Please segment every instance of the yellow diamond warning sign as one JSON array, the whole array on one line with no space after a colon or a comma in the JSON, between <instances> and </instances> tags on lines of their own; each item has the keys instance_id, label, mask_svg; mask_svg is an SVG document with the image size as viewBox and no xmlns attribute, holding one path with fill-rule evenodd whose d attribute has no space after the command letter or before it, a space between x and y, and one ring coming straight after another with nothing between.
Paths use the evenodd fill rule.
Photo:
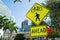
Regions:
<instances>
[{"instance_id":1,"label":"yellow diamond warning sign","mask_svg":"<svg viewBox=\"0 0 60 40\"><path fill-rule=\"evenodd\" d=\"M32 37L43 36L47 36L48 35L47 30L47 29L46 25L42 25L40 26L32 26L30 29L30 34Z\"/></svg>"},{"instance_id":2,"label":"yellow diamond warning sign","mask_svg":"<svg viewBox=\"0 0 60 40\"><path fill-rule=\"evenodd\" d=\"M36 24L39 25L47 14L48 14L49 10L37 3L36 2L28 12L27 11L26 17L28 18Z\"/></svg>"}]
</instances>

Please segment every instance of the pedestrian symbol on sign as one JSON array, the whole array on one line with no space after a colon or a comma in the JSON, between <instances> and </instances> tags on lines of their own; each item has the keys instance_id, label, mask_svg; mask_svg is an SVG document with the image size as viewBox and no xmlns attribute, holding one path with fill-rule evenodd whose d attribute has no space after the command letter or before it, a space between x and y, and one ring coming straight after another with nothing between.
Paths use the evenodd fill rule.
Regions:
<instances>
[{"instance_id":1,"label":"pedestrian symbol on sign","mask_svg":"<svg viewBox=\"0 0 60 40\"><path fill-rule=\"evenodd\" d=\"M36 22L38 18L39 22L40 20L39 16L40 16L36 11L36 17L35 15L36 18Z\"/></svg>"}]
</instances>

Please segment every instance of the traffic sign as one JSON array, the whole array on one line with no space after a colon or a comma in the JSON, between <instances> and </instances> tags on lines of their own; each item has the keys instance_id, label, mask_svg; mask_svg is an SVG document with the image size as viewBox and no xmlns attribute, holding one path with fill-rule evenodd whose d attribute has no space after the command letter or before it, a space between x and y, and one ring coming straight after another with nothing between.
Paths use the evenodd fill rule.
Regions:
<instances>
[{"instance_id":1,"label":"traffic sign","mask_svg":"<svg viewBox=\"0 0 60 40\"><path fill-rule=\"evenodd\" d=\"M47 34L47 29L46 25L42 25L40 26L32 26L30 29L30 34L32 37L43 36L47 36L48 32Z\"/></svg>"},{"instance_id":2,"label":"traffic sign","mask_svg":"<svg viewBox=\"0 0 60 40\"><path fill-rule=\"evenodd\" d=\"M37 3L36 2L28 12L27 11L26 17L28 18L36 24L38 25L43 21L44 17L48 14L49 10L46 8Z\"/></svg>"}]
</instances>

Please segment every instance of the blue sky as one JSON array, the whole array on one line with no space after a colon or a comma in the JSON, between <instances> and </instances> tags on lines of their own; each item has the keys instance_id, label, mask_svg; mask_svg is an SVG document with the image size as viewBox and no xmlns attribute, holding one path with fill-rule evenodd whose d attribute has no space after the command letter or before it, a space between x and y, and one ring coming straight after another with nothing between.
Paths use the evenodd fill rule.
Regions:
<instances>
[{"instance_id":1,"label":"blue sky","mask_svg":"<svg viewBox=\"0 0 60 40\"><path fill-rule=\"evenodd\" d=\"M15 0L1 0L5 3L4 4L8 5L7 6L11 11L12 17L13 15L15 19L18 26L21 27L21 22L27 19L25 16L25 15L33 5L35 2L41 3L46 1L44 0L33 0L30 2L27 1L29 0L22 0L22 3L18 2L14 3L13 1Z\"/></svg>"}]
</instances>

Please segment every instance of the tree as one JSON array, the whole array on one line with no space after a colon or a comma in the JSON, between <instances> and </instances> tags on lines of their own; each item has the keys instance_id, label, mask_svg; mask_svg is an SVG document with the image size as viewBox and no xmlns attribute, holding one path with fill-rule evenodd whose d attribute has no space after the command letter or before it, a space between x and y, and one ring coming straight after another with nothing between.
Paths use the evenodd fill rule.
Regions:
<instances>
[{"instance_id":1,"label":"tree","mask_svg":"<svg viewBox=\"0 0 60 40\"><path fill-rule=\"evenodd\" d=\"M15 24L17 24L15 22L11 21L10 20L5 17L7 16L0 16L0 29L3 28L4 32L3 40L4 39L5 40L5 33L7 29L10 30L11 35L9 36L11 37L13 31L16 31L17 33L17 28Z\"/></svg>"},{"instance_id":2,"label":"tree","mask_svg":"<svg viewBox=\"0 0 60 40\"><path fill-rule=\"evenodd\" d=\"M16 2L23 2L20 0L14 0L14 4Z\"/></svg>"},{"instance_id":3,"label":"tree","mask_svg":"<svg viewBox=\"0 0 60 40\"><path fill-rule=\"evenodd\" d=\"M3 22L3 26L4 24L3 28L4 34L3 33L4 37L3 35L4 38L3 39L5 40L5 33L8 28L9 30L9 25L8 27L9 22L6 22L9 20L5 20L7 21Z\"/></svg>"},{"instance_id":4,"label":"tree","mask_svg":"<svg viewBox=\"0 0 60 40\"><path fill-rule=\"evenodd\" d=\"M8 19L5 17L7 16L1 16L0 14L0 29L3 28L4 32L4 37L3 35L4 38L3 39L5 40L5 34L7 28L8 30L7 21L8 23Z\"/></svg>"},{"instance_id":5,"label":"tree","mask_svg":"<svg viewBox=\"0 0 60 40\"><path fill-rule=\"evenodd\" d=\"M51 9L50 10L50 15L51 19L52 23L51 21L52 25L53 25L58 28L60 28L60 21L59 23L60 19L60 2L55 2L57 1L51 3L47 3L47 8Z\"/></svg>"},{"instance_id":6,"label":"tree","mask_svg":"<svg viewBox=\"0 0 60 40\"><path fill-rule=\"evenodd\" d=\"M12 21L11 21L9 25L10 35L10 40L12 40L12 33L14 30L17 34L17 29L18 29L16 25L15 26L16 23Z\"/></svg>"},{"instance_id":7,"label":"tree","mask_svg":"<svg viewBox=\"0 0 60 40\"><path fill-rule=\"evenodd\" d=\"M23 34L17 34L14 39L15 40L24 40L25 38Z\"/></svg>"},{"instance_id":8,"label":"tree","mask_svg":"<svg viewBox=\"0 0 60 40\"><path fill-rule=\"evenodd\" d=\"M56 36L58 36L59 33L59 29L60 29L60 2L58 2L57 0L53 0L54 1L50 0L47 2L46 6L48 9L50 9L50 18L51 18L51 29L52 31L51 31L51 35L50 36L52 35L52 37L54 37L55 38ZM55 37L54 37L55 36Z\"/></svg>"},{"instance_id":9,"label":"tree","mask_svg":"<svg viewBox=\"0 0 60 40\"><path fill-rule=\"evenodd\" d=\"M3 23L3 21L7 20L6 17L7 16L1 16L0 14L0 29L4 26Z\"/></svg>"},{"instance_id":10,"label":"tree","mask_svg":"<svg viewBox=\"0 0 60 40\"><path fill-rule=\"evenodd\" d=\"M5 36L7 28L9 31L9 25L11 21L9 20L4 20L3 24L4 26L3 25L4 36L3 35L4 39L5 40Z\"/></svg>"},{"instance_id":11,"label":"tree","mask_svg":"<svg viewBox=\"0 0 60 40\"><path fill-rule=\"evenodd\" d=\"M14 3L19 2L23 2L20 0L14 0ZM32 0L27 0L30 2Z\"/></svg>"}]
</instances>

